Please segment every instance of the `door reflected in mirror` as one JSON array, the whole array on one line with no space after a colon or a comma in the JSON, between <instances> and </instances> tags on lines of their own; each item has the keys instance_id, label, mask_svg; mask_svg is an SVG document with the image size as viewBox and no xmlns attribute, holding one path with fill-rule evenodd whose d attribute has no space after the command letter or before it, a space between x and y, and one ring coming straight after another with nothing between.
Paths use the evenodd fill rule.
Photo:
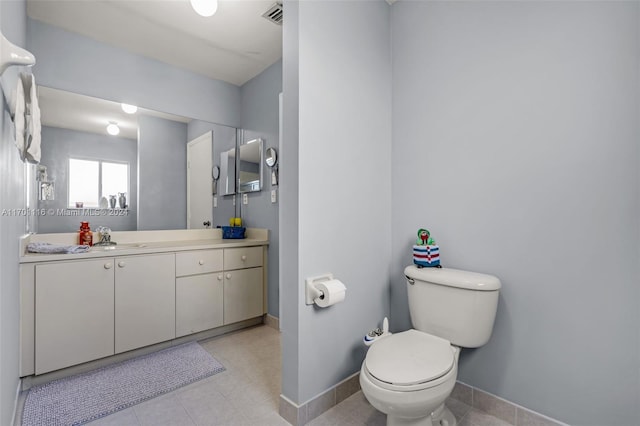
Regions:
<instances>
[{"instance_id":1,"label":"door reflected in mirror","mask_svg":"<svg viewBox=\"0 0 640 426\"><path fill-rule=\"evenodd\" d=\"M262 139L254 139L239 147L240 152L239 161L239 168L238 181L239 193L252 192L260 191L262 187L262 174L263 152L263 143Z\"/></svg>"}]
</instances>

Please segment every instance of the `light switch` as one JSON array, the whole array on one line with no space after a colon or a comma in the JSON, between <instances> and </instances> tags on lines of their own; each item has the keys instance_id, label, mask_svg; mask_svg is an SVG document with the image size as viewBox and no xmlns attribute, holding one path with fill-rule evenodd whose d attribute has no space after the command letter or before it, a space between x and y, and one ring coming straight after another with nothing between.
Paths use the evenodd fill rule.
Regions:
<instances>
[{"instance_id":1,"label":"light switch","mask_svg":"<svg viewBox=\"0 0 640 426\"><path fill-rule=\"evenodd\" d=\"M277 191L274 189L272 189L271 192L271 201L272 203L276 203L277 201Z\"/></svg>"},{"instance_id":2,"label":"light switch","mask_svg":"<svg viewBox=\"0 0 640 426\"><path fill-rule=\"evenodd\" d=\"M216 208L218 203L217 202L217 197L214 196L213 199L213 207Z\"/></svg>"},{"instance_id":3,"label":"light switch","mask_svg":"<svg viewBox=\"0 0 640 426\"><path fill-rule=\"evenodd\" d=\"M248 194L244 193L243 195L242 193L242 203L245 205L249 204L248 203Z\"/></svg>"}]
</instances>

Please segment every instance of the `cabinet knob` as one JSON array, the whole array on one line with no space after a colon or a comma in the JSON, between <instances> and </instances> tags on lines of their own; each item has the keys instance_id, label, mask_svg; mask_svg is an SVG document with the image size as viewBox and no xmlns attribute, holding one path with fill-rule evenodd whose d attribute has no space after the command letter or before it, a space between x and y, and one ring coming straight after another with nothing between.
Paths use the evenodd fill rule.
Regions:
<instances>
[{"instance_id":1,"label":"cabinet knob","mask_svg":"<svg viewBox=\"0 0 640 426\"><path fill-rule=\"evenodd\" d=\"M198 263L200 265L204 265L205 261L204 263L204 260L199 260Z\"/></svg>"},{"instance_id":2,"label":"cabinet knob","mask_svg":"<svg viewBox=\"0 0 640 426\"><path fill-rule=\"evenodd\" d=\"M217 278L220 282L221 280L222 282L223 276L222 274L218 274L217 277Z\"/></svg>"},{"instance_id":3,"label":"cabinet knob","mask_svg":"<svg viewBox=\"0 0 640 426\"><path fill-rule=\"evenodd\" d=\"M247 257L246 255L242 255L241 258L242 261L246 261Z\"/></svg>"},{"instance_id":4,"label":"cabinet knob","mask_svg":"<svg viewBox=\"0 0 640 426\"><path fill-rule=\"evenodd\" d=\"M111 269L113 265L111 264L113 263L107 262L109 263L105 263L104 266L105 269Z\"/></svg>"},{"instance_id":5,"label":"cabinet knob","mask_svg":"<svg viewBox=\"0 0 640 426\"><path fill-rule=\"evenodd\" d=\"M227 273L226 276L227 279L231 279L231 275L232 277L231 273Z\"/></svg>"},{"instance_id":6,"label":"cabinet knob","mask_svg":"<svg viewBox=\"0 0 640 426\"><path fill-rule=\"evenodd\" d=\"M119 261L118 264L119 267L121 268L125 267L126 263L123 261Z\"/></svg>"}]
</instances>

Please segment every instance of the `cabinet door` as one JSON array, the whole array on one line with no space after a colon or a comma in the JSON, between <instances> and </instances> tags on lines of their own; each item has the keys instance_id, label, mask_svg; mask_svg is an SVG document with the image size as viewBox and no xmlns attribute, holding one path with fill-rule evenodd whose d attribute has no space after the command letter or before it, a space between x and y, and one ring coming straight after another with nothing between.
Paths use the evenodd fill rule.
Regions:
<instances>
[{"instance_id":1,"label":"cabinet door","mask_svg":"<svg viewBox=\"0 0 640 426\"><path fill-rule=\"evenodd\" d=\"M224 324L228 324L260 316L264 313L263 304L263 268L259 267L225 272L224 283Z\"/></svg>"},{"instance_id":2,"label":"cabinet door","mask_svg":"<svg viewBox=\"0 0 640 426\"><path fill-rule=\"evenodd\" d=\"M176 283L176 338L223 325L223 272L218 273L206 274L177 278Z\"/></svg>"},{"instance_id":3,"label":"cabinet door","mask_svg":"<svg viewBox=\"0 0 640 426\"><path fill-rule=\"evenodd\" d=\"M35 271L35 375L108 356L114 354L114 270L113 258L96 260L84 260L80 262L71 262L44 264L37 265Z\"/></svg>"},{"instance_id":4,"label":"cabinet door","mask_svg":"<svg viewBox=\"0 0 640 426\"><path fill-rule=\"evenodd\" d=\"M168 254L120 257L115 259L115 352L119 353L175 338L175 254Z\"/></svg>"}]
</instances>

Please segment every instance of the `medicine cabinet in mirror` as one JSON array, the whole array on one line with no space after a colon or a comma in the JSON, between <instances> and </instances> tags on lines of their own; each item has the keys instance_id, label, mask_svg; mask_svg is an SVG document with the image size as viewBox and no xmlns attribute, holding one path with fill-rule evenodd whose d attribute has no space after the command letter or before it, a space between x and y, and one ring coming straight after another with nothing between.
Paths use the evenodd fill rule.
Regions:
<instances>
[{"instance_id":1,"label":"medicine cabinet in mirror","mask_svg":"<svg viewBox=\"0 0 640 426\"><path fill-rule=\"evenodd\" d=\"M221 153L220 160L220 166L222 181L221 195L231 195L236 193L236 187L238 193L256 192L262 190L263 178L263 140L259 138L247 142L238 148L240 155L236 159L236 150L232 149Z\"/></svg>"}]
</instances>

